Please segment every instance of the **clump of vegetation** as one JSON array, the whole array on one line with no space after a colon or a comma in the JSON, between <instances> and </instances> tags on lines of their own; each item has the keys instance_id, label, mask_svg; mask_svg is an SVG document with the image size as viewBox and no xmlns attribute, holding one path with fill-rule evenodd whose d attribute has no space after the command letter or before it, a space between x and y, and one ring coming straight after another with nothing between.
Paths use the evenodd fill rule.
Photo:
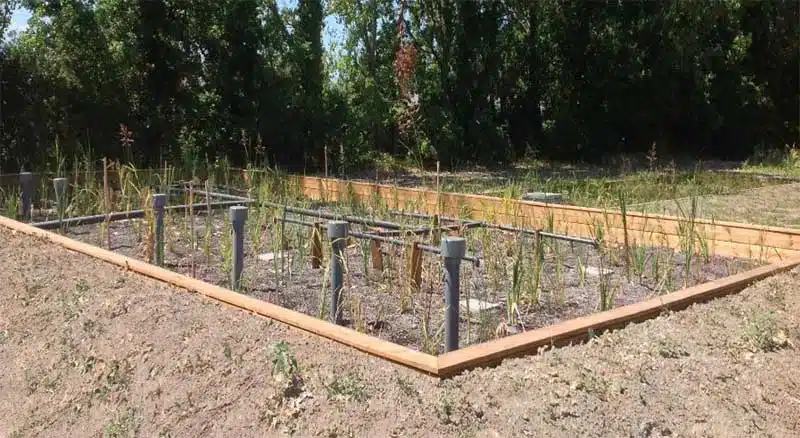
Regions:
<instances>
[{"instance_id":1,"label":"clump of vegetation","mask_svg":"<svg viewBox=\"0 0 800 438\"><path fill-rule=\"evenodd\" d=\"M365 385L362 380L357 374L350 373L345 375L334 378L327 386L328 395L332 398L340 400L351 401L363 401L367 399L369 395Z\"/></svg>"},{"instance_id":2,"label":"clump of vegetation","mask_svg":"<svg viewBox=\"0 0 800 438\"><path fill-rule=\"evenodd\" d=\"M783 331L779 329L774 312L763 312L755 315L748 319L745 326L744 333L744 339L750 349L754 351L770 352L785 347L789 342L787 337Z\"/></svg>"},{"instance_id":3,"label":"clump of vegetation","mask_svg":"<svg viewBox=\"0 0 800 438\"><path fill-rule=\"evenodd\" d=\"M304 385L304 381L300 373L298 362L290 350L288 343L282 341L273 346L272 374L277 383L283 385L283 395L286 397L294 397L300 394Z\"/></svg>"}]
</instances>

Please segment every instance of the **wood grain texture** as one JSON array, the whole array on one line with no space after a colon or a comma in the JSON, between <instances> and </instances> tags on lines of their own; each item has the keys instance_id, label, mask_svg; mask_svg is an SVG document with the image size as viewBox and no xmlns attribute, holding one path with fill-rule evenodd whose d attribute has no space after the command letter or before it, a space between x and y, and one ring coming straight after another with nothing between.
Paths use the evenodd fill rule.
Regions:
<instances>
[{"instance_id":1,"label":"wood grain texture","mask_svg":"<svg viewBox=\"0 0 800 438\"><path fill-rule=\"evenodd\" d=\"M296 177L305 196L315 199L341 200L356 196L362 201L369 202L377 193L389 208L411 210L432 214L439 212L443 215L465 217L501 224L534 228L546 228L549 223L553 223L554 231L587 238L594 238L598 228L602 228L608 242L618 244L624 240L624 230L621 213L617 211L501 198L475 194L439 193L428 190L398 187L365 182L345 181L312 177ZM707 243L713 254L756 259L768 262L780 261L800 255L800 230L695 218L694 223L696 235ZM689 218L633 212L627 212L628 234L632 241L641 244L667 246L677 250L682 236L687 234L680 229L690 226Z\"/></svg>"}]
</instances>

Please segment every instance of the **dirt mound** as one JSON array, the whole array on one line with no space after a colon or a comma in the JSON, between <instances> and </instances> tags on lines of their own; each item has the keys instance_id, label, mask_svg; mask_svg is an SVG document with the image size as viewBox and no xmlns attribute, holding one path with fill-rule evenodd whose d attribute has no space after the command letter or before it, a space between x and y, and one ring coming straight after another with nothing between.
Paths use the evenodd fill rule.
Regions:
<instances>
[{"instance_id":1,"label":"dirt mound","mask_svg":"<svg viewBox=\"0 0 800 438\"><path fill-rule=\"evenodd\" d=\"M800 275L797 271L768 279L739 294L597 337L587 344L548 351L542 355L510 360L495 368L475 370L442 382L284 326L141 277L84 256L0 229L0 381L0 436L279 436L283 435L339 437L356 436L708 436L754 435L795 436L800 432L800 381L798 348L800 344Z\"/></svg>"}]
</instances>

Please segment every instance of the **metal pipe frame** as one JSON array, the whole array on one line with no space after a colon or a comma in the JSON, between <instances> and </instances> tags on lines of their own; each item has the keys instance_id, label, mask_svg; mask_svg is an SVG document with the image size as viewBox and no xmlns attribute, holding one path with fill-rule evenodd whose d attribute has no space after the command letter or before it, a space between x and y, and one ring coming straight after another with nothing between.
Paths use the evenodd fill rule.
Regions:
<instances>
[{"instance_id":1,"label":"metal pipe frame","mask_svg":"<svg viewBox=\"0 0 800 438\"><path fill-rule=\"evenodd\" d=\"M350 231L348 236L361 240L374 240L391 244L397 246L407 246L407 242L387 236L369 233L365 233ZM315 223L289 218L274 217L275 222L282 221L292 224L308 227L313 227ZM436 254L440 254L440 248L422 244L418 244L418 248L423 251ZM480 258L468 255L466 255L461 259L471 262L476 266L480 266Z\"/></svg>"},{"instance_id":2,"label":"metal pipe frame","mask_svg":"<svg viewBox=\"0 0 800 438\"><path fill-rule=\"evenodd\" d=\"M33 226L46 230L59 228L61 225L68 226L89 225L104 222L107 216L110 222L128 219L132 219L144 217L146 211L141 209L124 212L115 212L108 215L95 215L79 217L67 218L62 221L56 220L45 221L31 224ZM216 201L211 204L212 208L220 208L240 205L247 202L243 201ZM165 207L165 210L182 210L190 207L188 204L187 205L169 206ZM198 209L204 209L208 205L205 203L194 203L191 208Z\"/></svg>"},{"instance_id":3,"label":"metal pipe frame","mask_svg":"<svg viewBox=\"0 0 800 438\"><path fill-rule=\"evenodd\" d=\"M589 245L597 248L599 243L595 240L571 236L539 230L534 230L516 227L494 224L483 221L466 223L470 224L477 224L481 227L511 232L519 232L531 235L538 233L543 237L554 239ZM420 213L412 213L401 211L394 211L390 210L389 213L398 215L418 218L423 219L432 219L433 216ZM460 219L446 216L439 216L440 220L451 222L466 222Z\"/></svg>"}]
</instances>

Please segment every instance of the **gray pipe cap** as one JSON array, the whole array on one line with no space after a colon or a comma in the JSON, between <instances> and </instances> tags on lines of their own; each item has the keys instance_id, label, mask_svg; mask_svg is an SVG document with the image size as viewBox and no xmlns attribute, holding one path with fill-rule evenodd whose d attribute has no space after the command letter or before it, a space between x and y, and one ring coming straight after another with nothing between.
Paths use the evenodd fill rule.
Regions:
<instances>
[{"instance_id":1,"label":"gray pipe cap","mask_svg":"<svg viewBox=\"0 0 800 438\"><path fill-rule=\"evenodd\" d=\"M248 208L244 206L233 206L229 208L230 214L230 218L233 223L242 223L246 221L248 214Z\"/></svg>"},{"instance_id":2,"label":"gray pipe cap","mask_svg":"<svg viewBox=\"0 0 800 438\"><path fill-rule=\"evenodd\" d=\"M328 238L333 239L346 237L348 233L348 222L344 221L329 221L327 224L327 234Z\"/></svg>"},{"instance_id":3,"label":"gray pipe cap","mask_svg":"<svg viewBox=\"0 0 800 438\"><path fill-rule=\"evenodd\" d=\"M67 188L68 182L67 178L56 178L54 179L53 180L53 185L56 191L62 192L63 191Z\"/></svg>"},{"instance_id":4,"label":"gray pipe cap","mask_svg":"<svg viewBox=\"0 0 800 438\"><path fill-rule=\"evenodd\" d=\"M441 255L446 258L462 258L466 253L466 242L464 238L448 236L441 240Z\"/></svg>"},{"instance_id":5,"label":"gray pipe cap","mask_svg":"<svg viewBox=\"0 0 800 438\"><path fill-rule=\"evenodd\" d=\"M153 197L153 207L156 209L162 209L166 206L167 196L166 194L154 194Z\"/></svg>"}]
</instances>

